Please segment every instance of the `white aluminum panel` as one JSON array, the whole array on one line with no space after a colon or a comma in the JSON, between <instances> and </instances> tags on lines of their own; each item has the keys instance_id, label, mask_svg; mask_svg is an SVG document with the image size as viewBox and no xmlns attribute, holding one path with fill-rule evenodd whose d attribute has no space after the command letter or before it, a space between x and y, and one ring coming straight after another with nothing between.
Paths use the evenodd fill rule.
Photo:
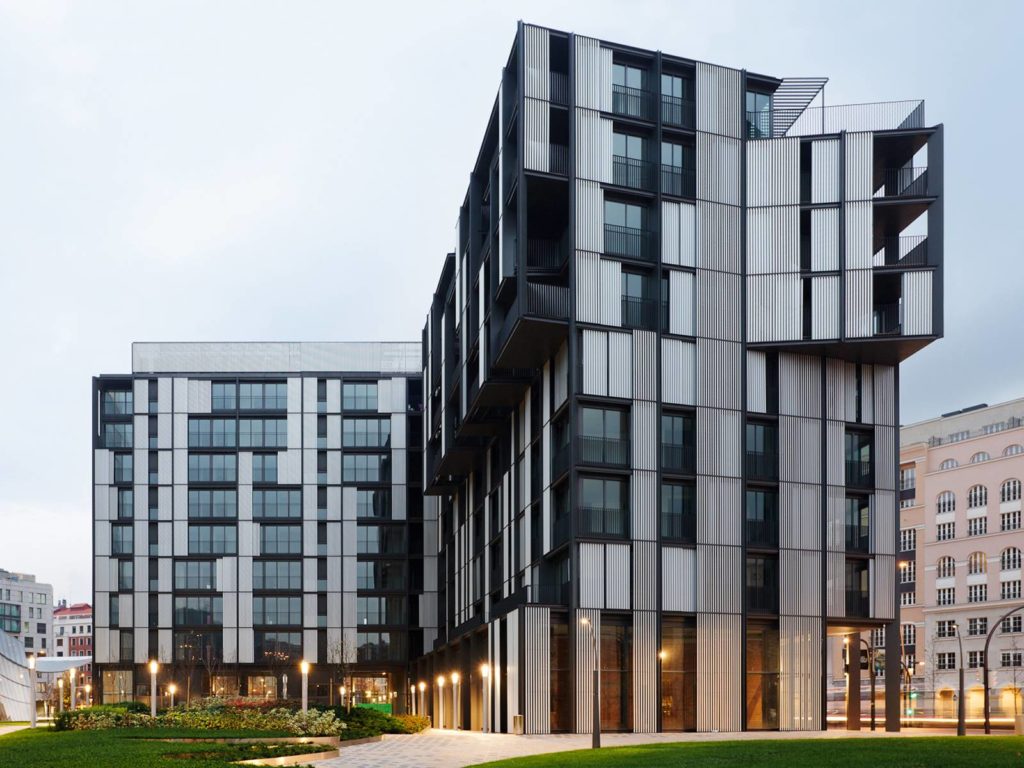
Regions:
<instances>
[{"instance_id":1,"label":"white aluminum panel","mask_svg":"<svg viewBox=\"0 0 1024 768\"><path fill-rule=\"evenodd\" d=\"M173 378L173 408L176 413L188 413L188 380L185 378Z\"/></svg>"},{"instance_id":2,"label":"white aluminum panel","mask_svg":"<svg viewBox=\"0 0 1024 768\"><path fill-rule=\"evenodd\" d=\"M725 615L698 613L697 621L697 730L703 732L739 731L743 726L741 684L742 669L735 661L741 657L743 634L741 615L735 614Z\"/></svg>"},{"instance_id":3,"label":"white aluminum panel","mask_svg":"<svg viewBox=\"0 0 1024 768\"><path fill-rule=\"evenodd\" d=\"M749 342L795 341L802 339L803 296L801 279L798 273L751 276L747 278L747 329Z\"/></svg>"},{"instance_id":4,"label":"white aluminum panel","mask_svg":"<svg viewBox=\"0 0 1024 768\"><path fill-rule=\"evenodd\" d=\"M579 548L580 575L579 590L581 607L588 608L605 608L604 581L605 562L604 557L604 544L580 543Z\"/></svg>"},{"instance_id":5,"label":"white aluminum panel","mask_svg":"<svg viewBox=\"0 0 1024 768\"><path fill-rule=\"evenodd\" d=\"M302 440L304 449L316 449L318 446L317 414L314 412L307 412L302 415L302 431L303 435Z\"/></svg>"},{"instance_id":6,"label":"white aluminum panel","mask_svg":"<svg viewBox=\"0 0 1024 768\"><path fill-rule=\"evenodd\" d=\"M662 547L662 610L667 611L692 612L696 611L695 571L696 565L696 554L693 548L666 547Z\"/></svg>"},{"instance_id":7,"label":"white aluminum panel","mask_svg":"<svg viewBox=\"0 0 1024 768\"><path fill-rule=\"evenodd\" d=\"M674 404L693 405L696 401L696 343L662 337L661 343L662 351L662 363L661 376L662 398L664 402Z\"/></svg>"},{"instance_id":8,"label":"white aluminum panel","mask_svg":"<svg viewBox=\"0 0 1024 768\"><path fill-rule=\"evenodd\" d=\"M157 415L157 427L158 431L157 442L158 449L171 449L174 436L174 422L172 414L168 413L162 413Z\"/></svg>"},{"instance_id":9,"label":"white aluminum panel","mask_svg":"<svg viewBox=\"0 0 1024 768\"><path fill-rule=\"evenodd\" d=\"M729 205L722 205L711 202L699 201L693 209L694 215L696 254L696 266L700 268L732 273L741 273L742 245L741 229L742 223L742 214L740 208Z\"/></svg>"},{"instance_id":10,"label":"white aluminum panel","mask_svg":"<svg viewBox=\"0 0 1024 768\"><path fill-rule=\"evenodd\" d=\"M784 549L780 551L780 614L790 615L820 616L821 608L821 553L816 551L788 550Z\"/></svg>"},{"instance_id":11,"label":"white aluminum panel","mask_svg":"<svg viewBox=\"0 0 1024 768\"><path fill-rule=\"evenodd\" d=\"M895 366L877 364L873 366L874 372L874 419L877 424L895 426L895 409L897 394L895 384Z\"/></svg>"},{"instance_id":12,"label":"white aluminum panel","mask_svg":"<svg viewBox=\"0 0 1024 768\"><path fill-rule=\"evenodd\" d=\"M874 464L875 484L878 489L894 491L896 487L895 467L897 460L895 427L876 425L874 432Z\"/></svg>"},{"instance_id":13,"label":"white aluminum panel","mask_svg":"<svg viewBox=\"0 0 1024 768\"><path fill-rule=\"evenodd\" d=\"M670 270L669 275L669 332L673 334L691 336L695 335L695 274L686 271Z\"/></svg>"},{"instance_id":14,"label":"white aluminum panel","mask_svg":"<svg viewBox=\"0 0 1024 768\"><path fill-rule=\"evenodd\" d=\"M604 250L604 215L603 192L599 182L578 179L576 183L576 247L579 249L601 254Z\"/></svg>"},{"instance_id":15,"label":"white aluminum panel","mask_svg":"<svg viewBox=\"0 0 1024 768\"><path fill-rule=\"evenodd\" d=\"M845 200L869 200L873 197L874 185L873 135L869 132L861 133L846 133L845 138Z\"/></svg>"},{"instance_id":16,"label":"white aluminum panel","mask_svg":"<svg viewBox=\"0 0 1024 768\"><path fill-rule=\"evenodd\" d=\"M708 544L737 546L741 543L743 511L741 486L738 479L702 476L697 477L696 494L698 514L697 519L697 543Z\"/></svg>"},{"instance_id":17,"label":"white aluminum panel","mask_svg":"<svg viewBox=\"0 0 1024 768\"><path fill-rule=\"evenodd\" d=\"M869 201L863 202L848 202L844 205L845 251L845 270L866 269L872 269L874 262L873 231L873 204Z\"/></svg>"},{"instance_id":18,"label":"white aluminum panel","mask_svg":"<svg viewBox=\"0 0 1024 768\"><path fill-rule=\"evenodd\" d=\"M657 610L659 567L658 545L655 540L649 541L634 541L632 547L632 591L633 609L638 610Z\"/></svg>"},{"instance_id":19,"label":"white aluminum panel","mask_svg":"<svg viewBox=\"0 0 1024 768\"><path fill-rule=\"evenodd\" d=\"M524 25L524 39L523 44L525 71L524 93L526 97L535 99L550 100L550 34L548 29L531 25Z\"/></svg>"},{"instance_id":20,"label":"white aluminum panel","mask_svg":"<svg viewBox=\"0 0 1024 768\"><path fill-rule=\"evenodd\" d=\"M696 191L698 199L733 206L740 206L741 168L741 142L737 139L697 131L697 153Z\"/></svg>"},{"instance_id":21,"label":"white aluminum panel","mask_svg":"<svg viewBox=\"0 0 1024 768\"><path fill-rule=\"evenodd\" d=\"M631 572L630 545L626 544L607 544L605 548L605 563L604 568L606 601L605 608L612 610L630 608Z\"/></svg>"},{"instance_id":22,"label":"white aluminum panel","mask_svg":"<svg viewBox=\"0 0 1024 768\"><path fill-rule=\"evenodd\" d=\"M631 416L632 440L630 448L631 456L631 465L633 469L654 470L658 469L658 411L656 403L645 401L634 401Z\"/></svg>"},{"instance_id":23,"label":"white aluminum panel","mask_svg":"<svg viewBox=\"0 0 1024 768\"><path fill-rule=\"evenodd\" d=\"M240 664L254 663L254 633L252 628L244 628L240 627L238 631L238 641L239 647L238 660Z\"/></svg>"},{"instance_id":24,"label":"white aluminum panel","mask_svg":"<svg viewBox=\"0 0 1024 768\"><path fill-rule=\"evenodd\" d=\"M697 235L697 205L682 202L679 206L679 266L696 267Z\"/></svg>"},{"instance_id":25,"label":"white aluminum panel","mask_svg":"<svg viewBox=\"0 0 1024 768\"><path fill-rule=\"evenodd\" d=\"M548 172L549 168L550 143L549 104L545 101L527 97L524 103L524 139L525 143L524 160L524 168L530 170Z\"/></svg>"},{"instance_id":26,"label":"white aluminum panel","mask_svg":"<svg viewBox=\"0 0 1024 768\"><path fill-rule=\"evenodd\" d=\"M181 413L175 413L173 416L173 445L175 449L186 449L188 442L188 419L187 414Z\"/></svg>"},{"instance_id":27,"label":"white aluminum panel","mask_svg":"<svg viewBox=\"0 0 1024 768\"><path fill-rule=\"evenodd\" d=\"M822 726L821 717L822 646L823 640L822 626L820 618L781 616L780 621L779 643L780 661L780 730L820 730Z\"/></svg>"},{"instance_id":28,"label":"white aluminum panel","mask_svg":"<svg viewBox=\"0 0 1024 768\"><path fill-rule=\"evenodd\" d=\"M577 108L575 112L576 120L576 172L577 178L600 182L611 182L613 127L612 121L603 119L599 112L589 109Z\"/></svg>"},{"instance_id":29,"label":"white aluminum panel","mask_svg":"<svg viewBox=\"0 0 1024 768\"><path fill-rule=\"evenodd\" d=\"M845 552L827 552L826 557L826 612L828 617L845 617L846 613L845 596Z\"/></svg>"},{"instance_id":30,"label":"white aluminum panel","mask_svg":"<svg viewBox=\"0 0 1024 768\"><path fill-rule=\"evenodd\" d=\"M741 71L699 62L696 68L696 127L698 131L705 131L735 138L739 138L742 126L741 113L743 103L741 89Z\"/></svg>"},{"instance_id":31,"label":"white aluminum panel","mask_svg":"<svg viewBox=\"0 0 1024 768\"><path fill-rule=\"evenodd\" d=\"M657 389L658 385L657 333L635 329L632 334L632 397L637 400L643 400L654 401L658 399Z\"/></svg>"},{"instance_id":32,"label":"white aluminum panel","mask_svg":"<svg viewBox=\"0 0 1024 768\"><path fill-rule=\"evenodd\" d=\"M870 528L872 538L871 551L877 554L896 555L896 530L898 517L896 509L895 492L891 490L878 490L871 496L871 524Z\"/></svg>"},{"instance_id":33,"label":"white aluminum panel","mask_svg":"<svg viewBox=\"0 0 1024 768\"><path fill-rule=\"evenodd\" d=\"M869 570L871 597L871 612L872 618L887 620L894 618L895 614L895 580L896 560L894 556L888 555L877 555L869 562Z\"/></svg>"},{"instance_id":34,"label":"white aluminum panel","mask_svg":"<svg viewBox=\"0 0 1024 768\"><path fill-rule=\"evenodd\" d=\"M149 380L145 379L135 379L133 382L133 414L148 414L149 386Z\"/></svg>"},{"instance_id":35,"label":"white aluminum panel","mask_svg":"<svg viewBox=\"0 0 1024 768\"><path fill-rule=\"evenodd\" d=\"M821 418L821 362L819 357L787 353L780 353L779 358L779 414L788 415Z\"/></svg>"},{"instance_id":36,"label":"white aluminum panel","mask_svg":"<svg viewBox=\"0 0 1024 768\"><path fill-rule=\"evenodd\" d=\"M188 409L190 414L209 414L212 409L212 385L210 379L190 379L188 386Z\"/></svg>"},{"instance_id":37,"label":"white aluminum panel","mask_svg":"<svg viewBox=\"0 0 1024 768\"><path fill-rule=\"evenodd\" d=\"M288 380L288 396L289 412L294 413L300 412L310 414L316 414L318 409L317 378L313 377L298 378L294 377Z\"/></svg>"},{"instance_id":38,"label":"white aluminum panel","mask_svg":"<svg viewBox=\"0 0 1024 768\"><path fill-rule=\"evenodd\" d=\"M839 201L840 159L840 147L838 138L812 141L811 152L811 203L832 203Z\"/></svg>"},{"instance_id":39,"label":"white aluminum panel","mask_svg":"<svg viewBox=\"0 0 1024 768\"><path fill-rule=\"evenodd\" d=\"M94 452L94 470L96 483L109 485L113 483L113 461L111 457L111 451L104 449L96 449Z\"/></svg>"},{"instance_id":40,"label":"white aluminum panel","mask_svg":"<svg viewBox=\"0 0 1024 768\"><path fill-rule=\"evenodd\" d=\"M608 395L612 397L629 398L633 396L632 390L633 376L633 335L629 333L608 332Z\"/></svg>"},{"instance_id":41,"label":"white aluminum panel","mask_svg":"<svg viewBox=\"0 0 1024 768\"><path fill-rule=\"evenodd\" d=\"M846 289L846 326L845 330L847 338L865 338L873 335L873 272L869 269L850 270L845 273Z\"/></svg>"},{"instance_id":42,"label":"white aluminum panel","mask_svg":"<svg viewBox=\"0 0 1024 768\"><path fill-rule=\"evenodd\" d=\"M838 339L840 331L839 325L840 317L839 299L840 279L838 275L811 277L811 339L818 340Z\"/></svg>"},{"instance_id":43,"label":"white aluminum panel","mask_svg":"<svg viewBox=\"0 0 1024 768\"><path fill-rule=\"evenodd\" d=\"M933 335L933 273L929 271L910 271L902 274L902 332L904 336L927 335Z\"/></svg>"},{"instance_id":44,"label":"white aluminum panel","mask_svg":"<svg viewBox=\"0 0 1024 768\"><path fill-rule=\"evenodd\" d=\"M568 396L568 378L569 368L567 343L563 343L556 355L554 359L554 363L552 379L552 410L559 408L566 400Z\"/></svg>"},{"instance_id":45,"label":"white aluminum panel","mask_svg":"<svg viewBox=\"0 0 1024 768\"><path fill-rule=\"evenodd\" d=\"M664 265L680 265L680 244L679 231L680 204L675 202L663 201L661 205L661 257Z\"/></svg>"},{"instance_id":46,"label":"white aluminum panel","mask_svg":"<svg viewBox=\"0 0 1024 768\"><path fill-rule=\"evenodd\" d=\"M780 495L779 511L780 523L780 547L794 549L819 550L821 545L821 529L822 503L820 486L787 482L781 482L779 491Z\"/></svg>"},{"instance_id":47,"label":"white aluminum panel","mask_svg":"<svg viewBox=\"0 0 1024 768\"><path fill-rule=\"evenodd\" d=\"M811 271L834 271L839 269L839 207L831 208L816 208L811 210Z\"/></svg>"},{"instance_id":48,"label":"white aluminum panel","mask_svg":"<svg viewBox=\"0 0 1024 768\"><path fill-rule=\"evenodd\" d=\"M767 371L766 356L764 352L748 350L746 354L747 375L746 406L748 411L758 413L767 413Z\"/></svg>"},{"instance_id":49,"label":"white aluminum panel","mask_svg":"<svg viewBox=\"0 0 1024 768\"><path fill-rule=\"evenodd\" d=\"M289 413L287 417L287 449L298 449L302 448L302 418L300 413Z\"/></svg>"},{"instance_id":50,"label":"white aluminum panel","mask_svg":"<svg viewBox=\"0 0 1024 768\"><path fill-rule=\"evenodd\" d=\"M576 321L591 323L601 323L601 257L595 253L576 251Z\"/></svg>"},{"instance_id":51,"label":"white aluminum panel","mask_svg":"<svg viewBox=\"0 0 1024 768\"><path fill-rule=\"evenodd\" d=\"M780 480L787 482L820 483L821 451L821 423L819 419L813 419L785 416L779 416Z\"/></svg>"},{"instance_id":52,"label":"white aluminum panel","mask_svg":"<svg viewBox=\"0 0 1024 768\"><path fill-rule=\"evenodd\" d=\"M741 276L702 269L697 270L697 336L731 341L740 341L740 328L742 320Z\"/></svg>"},{"instance_id":53,"label":"white aluminum panel","mask_svg":"<svg viewBox=\"0 0 1024 768\"><path fill-rule=\"evenodd\" d=\"M600 643L594 644L593 637L600 637L601 627L601 614L600 610L577 609L573 621L574 626L582 626L581 621L585 618L591 629L573 632L575 649L575 729L575 733L591 733L593 721L592 703L593 697L593 684L592 671L599 662Z\"/></svg>"},{"instance_id":54,"label":"white aluminum panel","mask_svg":"<svg viewBox=\"0 0 1024 768\"><path fill-rule=\"evenodd\" d=\"M601 110L603 101L602 64L602 52L600 41L592 38L577 35L573 37L574 45L575 102L577 106L593 110ZM607 100L610 104L611 79L609 76L607 86L610 95Z\"/></svg>"},{"instance_id":55,"label":"white aluminum panel","mask_svg":"<svg viewBox=\"0 0 1024 768\"><path fill-rule=\"evenodd\" d=\"M338 379L327 379L327 412L333 414L340 413L341 407L341 381Z\"/></svg>"},{"instance_id":56,"label":"white aluminum panel","mask_svg":"<svg viewBox=\"0 0 1024 768\"><path fill-rule=\"evenodd\" d=\"M740 612L742 603L742 594L743 572L742 553L740 547L697 544L696 552L697 574L697 613L725 613Z\"/></svg>"},{"instance_id":57,"label":"white aluminum panel","mask_svg":"<svg viewBox=\"0 0 1024 768\"><path fill-rule=\"evenodd\" d=\"M747 274L757 274L791 273L800 271L800 206L784 206L786 207L752 208L747 210Z\"/></svg>"},{"instance_id":58,"label":"white aluminum panel","mask_svg":"<svg viewBox=\"0 0 1024 768\"><path fill-rule=\"evenodd\" d=\"M741 418L739 412L712 408L698 407L697 412L697 474L712 475L727 477L740 477Z\"/></svg>"},{"instance_id":59,"label":"white aluminum panel","mask_svg":"<svg viewBox=\"0 0 1024 768\"><path fill-rule=\"evenodd\" d=\"M621 262L609 259L600 259L600 288L601 292L600 305L600 323L605 325L618 326L622 325L621 314L622 301L621 272Z\"/></svg>"},{"instance_id":60,"label":"white aluminum panel","mask_svg":"<svg viewBox=\"0 0 1024 768\"><path fill-rule=\"evenodd\" d=\"M656 472L648 470L633 470L630 490L631 498L631 534L634 539L653 541L657 537L658 523L658 489Z\"/></svg>"},{"instance_id":61,"label":"white aluminum panel","mask_svg":"<svg viewBox=\"0 0 1024 768\"><path fill-rule=\"evenodd\" d=\"M698 380L697 385L697 405L739 410L741 406L741 371L742 349L741 344L698 338L696 343Z\"/></svg>"},{"instance_id":62,"label":"white aluminum panel","mask_svg":"<svg viewBox=\"0 0 1024 768\"><path fill-rule=\"evenodd\" d=\"M655 733L658 725L659 701L651 692L657 690L659 673L658 654L659 650L658 635L658 614L654 611L637 611L633 613L632 655L633 685L633 733Z\"/></svg>"},{"instance_id":63,"label":"white aluminum panel","mask_svg":"<svg viewBox=\"0 0 1024 768\"><path fill-rule=\"evenodd\" d=\"M524 606L522 610L526 655L531 661L531 673L524 676L524 700L525 732L529 734L545 734L550 732L551 692L550 666L551 658L550 643L551 639L550 618L550 608L537 606Z\"/></svg>"},{"instance_id":64,"label":"white aluminum panel","mask_svg":"<svg viewBox=\"0 0 1024 768\"><path fill-rule=\"evenodd\" d=\"M608 345L606 332L594 331L583 329L582 334L583 360L583 393L592 395L607 396L608 392Z\"/></svg>"},{"instance_id":65,"label":"white aluminum panel","mask_svg":"<svg viewBox=\"0 0 1024 768\"><path fill-rule=\"evenodd\" d=\"M172 412L173 398L173 379L164 377L158 379L158 413L163 414L168 414ZM137 369L133 364L133 371ZM133 359L134 357L134 347L133 349Z\"/></svg>"},{"instance_id":66,"label":"white aluminum panel","mask_svg":"<svg viewBox=\"0 0 1024 768\"><path fill-rule=\"evenodd\" d=\"M767 140L750 141L746 143L747 161L746 167L747 179L747 202L749 206L797 205L800 203L800 138L779 138Z\"/></svg>"},{"instance_id":67,"label":"white aluminum panel","mask_svg":"<svg viewBox=\"0 0 1024 768\"><path fill-rule=\"evenodd\" d=\"M831 485L841 486L845 485L845 423L829 420L826 424L826 482Z\"/></svg>"}]
</instances>

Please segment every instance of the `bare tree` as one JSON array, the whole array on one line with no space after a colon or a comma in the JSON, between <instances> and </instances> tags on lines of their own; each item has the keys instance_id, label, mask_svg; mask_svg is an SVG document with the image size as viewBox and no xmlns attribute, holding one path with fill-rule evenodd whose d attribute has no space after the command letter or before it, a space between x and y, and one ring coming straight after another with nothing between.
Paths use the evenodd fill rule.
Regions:
<instances>
[{"instance_id":1,"label":"bare tree","mask_svg":"<svg viewBox=\"0 0 1024 768\"><path fill-rule=\"evenodd\" d=\"M341 706L345 706L347 700L351 700L352 692L352 672L356 658L356 650L352 643L347 641L343 631L338 640L328 647L328 663L335 672L335 679L341 682L346 691L346 700L340 702Z\"/></svg>"},{"instance_id":2,"label":"bare tree","mask_svg":"<svg viewBox=\"0 0 1024 768\"><path fill-rule=\"evenodd\" d=\"M190 706L192 681L197 668L201 661L204 641L203 635L195 631L187 631L180 636L180 642L176 645L174 661L177 669L185 675L185 699L186 707Z\"/></svg>"}]
</instances>

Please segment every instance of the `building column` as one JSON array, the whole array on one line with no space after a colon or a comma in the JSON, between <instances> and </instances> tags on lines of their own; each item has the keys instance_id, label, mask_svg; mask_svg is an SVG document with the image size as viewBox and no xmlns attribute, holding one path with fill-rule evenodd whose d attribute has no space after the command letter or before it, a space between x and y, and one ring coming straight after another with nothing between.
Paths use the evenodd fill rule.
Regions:
<instances>
[{"instance_id":1,"label":"building column","mask_svg":"<svg viewBox=\"0 0 1024 768\"><path fill-rule=\"evenodd\" d=\"M903 686L901 625L899 619L899 606L897 600L896 609L896 620L887 625L885 631L885 668L884 672L885 688L885 730L889 732L899 732L901 727L902 705L901 690Z\"/></svg>"},{"instance_id":2,"label":"building column","mask_svg":"<svg viewBox=\"0 0 1024 768\"><path fill-rule=\"evenodd\" d=\"M847 730L861 730L861 681L860 658L860 636L857 632L846 636L846 642L845 646L847 658Z\"/></svg>"}]
</instances>

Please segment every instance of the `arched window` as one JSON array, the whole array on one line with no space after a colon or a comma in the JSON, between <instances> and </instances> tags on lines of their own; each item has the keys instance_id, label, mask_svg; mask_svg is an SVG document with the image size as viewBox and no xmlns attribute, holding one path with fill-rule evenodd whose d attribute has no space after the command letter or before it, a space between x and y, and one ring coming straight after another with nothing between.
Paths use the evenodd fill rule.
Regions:
<instances>
[{"instance_id":1,"label":"arched window","mask_svg":"<svg viewBox=\"0 0 1024 768\"><path fill-rule=\"evenodd\" d=\"M946 578L955 576L955 570L956 568L955 561L951 556L946 556L939 559L937 564L938 578Z\"/></svg>"},{"instance_id":2,"label":"arched window","mask_svg":"<svg viewBox=\"0 0 1024 768\"><path fill-rule=\"evenodd\" d=\"M1000 501L1002 503L1020 500L1021 496L1021 482L1017 479L1008 479L1002 484L1000 492Z\"/></svg>"},{"instance_id":3,"label":"arched window","mask_svg":"<svg viewBox=\"0 0 1024 768\"><path fill-rule=\"evenodd\" d=\"M956 504L955 495L950 491L943 491L937 498L937 513L953 512L956 508Z\"/></svg>"},{"instance_id":4,"label":"arched window","mask_svg":"<svg viewBox=\"0 0 1024 768\"><path fill-rule=\"evenodd\" d=\"M968 559L968 572L970 575L983 574L987 572L987 560L986 555L982 552L973 552Z\"/></svg>"},{"instance_id":5,"label":"arched window","mask_svg":"<svg viewBox=\"0 0 1024 768\"><path fill-rule=\"evenodd\" d=\"M982 485L975 485L968 490L968 508L972 508L983 507L987 505L987 488Z\"/></svg>"},{"instance_id":6,"label":"arched window","mask_svg":"<svg viewBox=\"0 0 1024 768\"><path fill-rule=\"evenodd\" d=\"M1021 567L1021 550L1016 547L1009 547L1004 549L1001 555L1001 569L1005 571L1008 570L1019 570Z\"/></svg>"},{"instance_id":7,"label":"arched window","mask_svg":"<svg viewBox=\"0 0 1024 768\"><path fill-rule=\"evenodd\" d=\"M970 460L970 464L978 463L990 460L991 456L987 452L981 451L983 452L978 452L973 455Z\"/></svg>"},{"instance_id":8,"label":"arched window","mask_svg":"<svg viewBox=\"0 0 1024 768\"><path fill-rule=\"evenodd\" d=\"M946 470L958 467L958 462L954 459L950 458L943 461L940 465L939 470Z\"/></svg>"},{"instance_id":9,"label":"arched window","mask_svg":"<svg viewBox=\"0 0 1024 768\"><path fill-rule=\"evenodd\" d=\"M1011 456L1018 455L1024 453L1024 447L1020 444L1011 444L1005 448L1003 452L1003 456Z\"/></svg>"}]
</instances>

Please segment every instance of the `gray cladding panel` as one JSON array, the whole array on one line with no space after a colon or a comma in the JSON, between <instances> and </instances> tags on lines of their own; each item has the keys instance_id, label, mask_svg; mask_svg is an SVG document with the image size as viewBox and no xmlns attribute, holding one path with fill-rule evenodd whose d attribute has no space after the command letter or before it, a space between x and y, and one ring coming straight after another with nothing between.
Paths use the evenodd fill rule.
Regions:
<instances>
[{"instance_id":1,"label":"gray cladding panel","mask_svg":"<svg viewBox=\"0 0 1024 768\"><path fill-rule=\"evenodd\" d=\"M741 113L743 105L741 72L737 70L704 63L698 63L696 74L696 126L698 131L705 131L739 139L742 126Z\"/></svg>"},{"instance_id":2,"label":"gray cladding panel","mask_svg":"<svg viewBox=\"0 0 1024 768\"><path fill-rule=\"evenodd\" d=\"M741 143L738 139L697 131L697 164L696 191L698 199L735 206L741 205L741 189Z\"/></svg>"},{"instance_id":3,"label":"gray cladding panel","mask_svg":"<svg viewBox=\"0 0 1024 768\"><path fill-rule=\"evenodd\" d=\"M747 159L746 173L747 177L747 201L750 206L798 205L800 201L800 139L795 137L753 141L748 141L746 145Z\"/></svg>"},{"instance_id":4,"label":"gray cladding panel","mask_svg":"<svg viewBox=\"0 0 1024 768\"><path fill-rule=\"evenodd\" d=\"M743 632L741 616L737 614L721 614L697 613L697 730L702 732L713 731L739 731L742 727L741 668L736 662L741 656Z\"/></svg>"}]
</instances>

